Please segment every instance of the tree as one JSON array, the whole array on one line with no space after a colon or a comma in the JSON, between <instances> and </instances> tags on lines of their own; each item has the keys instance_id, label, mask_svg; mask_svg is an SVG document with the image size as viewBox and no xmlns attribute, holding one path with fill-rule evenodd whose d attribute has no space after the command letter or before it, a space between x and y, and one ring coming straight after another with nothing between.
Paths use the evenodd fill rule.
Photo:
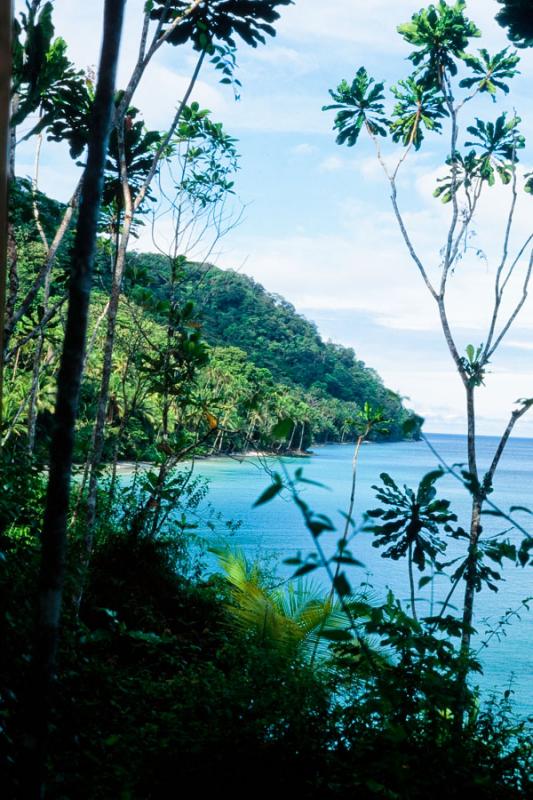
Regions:
<instances>
[{"instance_id":1,"label":"tree","mask_svg":"<svg viewBox=\"0 0 533 800\"><path fill-rule=\"evenodd\" d=\"M73 251L69 293L68 315L57 387L57 397L45 515L41 540L42 546L37 637L34 659L34 683L32 691L35 701L35 761L32 772L33 794L41 797L51 683L54 675L66 561L66 532L74 433L83 363L98 217L103 185L104 167L111 122L114 91L125 1L107 0L104 13L104 32L97 87L91 116L88 152L82 187L81 202Z\"/></svg>"},{"instance_id":2,"label":"tree","mask_svg":"<svg viewBox=\"0 0 533 800\"><path fill-rule=\"evenodd\" d=\"M533 46L533 9L529 0L497 0L503 7L496 16L496 19L501 26L508 28L508 34L511 41L518 47L529 47Z\"/></svg>"},{"instance_id":3,"label":"tree","mask_svg":"<svg viewBox=\"0 0 533 800\"><path fill-rule=\"evenodd\" d=\"M517 72L519 56L507 48L491 56L485 48L470 52L470 41L482 35L475 24L466 17L464 0L449 4L441 0L414 14L409 22L397 28L401 37L414 47L409 57L415 71L392 87L392 103L387 108L383 82L376 82L362 66L351 83L343 80L331 95L334 102L324 109L337 111L334 124L338 144L355 145L363 133L370 137L389 183L392 206L405 246L436 306L447 347L464 388L466 406L468 463L461 476L472 497L467 557L460 577L464 578L462 649L466 661L473 628L474 596L483 583L483 539L482 518L492 490L494 475L513 428L533 403L530 398L519 400L496 448L490 466L482 472L477 458L475 398L486 380L487 367L525 303L533 267L532 233L517 247L512 239L519 188L523 181L517 157L526 144L519 130L520 118L502 111L495 120L475 118L463 124L464 113L475 98L478 103L485 97L496 98L501 93L508 94L510 81ZM468 245L469 233L477 217L480 199L498 180L507 188L509 199L504 236L494 275L492 304L484 342L479 346L468 345L464 354L460 351L449 314L447 290L455 270ZM437 134L447 136L446 173L439 178L434 195L450 207L449 223L437 252L438 273L434 273L416 248L399 201L398 176L408 160L413 158L428 136ZM391 167L382 149L382 139L400 147ZM515 554L502 540L499 558ZM514 295L511 290L512 278L520 283Z\"/></svg>"},{"instance_id":4,"label":"tree","mask_svg":"<svg viewBox=\"0 0 533 800\"><path fill-rule=\"evenodd\" d=\"M235 35L253 47L265 42L265 35L275 35L272 23L279 18L277 6L290 4L291 0L215 0L209 3L197 0L189 4L180 0L152 0L146 3L137 61L125 90L119 98L115 115L117 181L120 188L119 214L110 298L107 314L107 330L102 370L102 375L90 459L87 519L87 544L90 549L96 514L96 497L99 468L102 458L116 328L116 320L125 271L126 255L136 216L141 210L156 176L177 131L206 57L210 57L222 75L222 83L233 83ZM151 138L153 149L145 148L142 172L135 184L132 180L132 160L126 144L131 121L131 103L148 65L156 52L165 42L177 47L188 42L199 54L188 86L167 129L158 139Z\"/></svg>"},{"instance_id":5,"label":"tree","mask_svg":"<svg viewBox=\"0 0 533 800\"><path fill-rule=\"evenodd\" d=\"M5 299L7 264L7 198L9 122L11 71L11 59L7 57L2 60L2 66L0 74L0 426L3 418L3 371L4 329ZM4 3L0 11L0 28L1 32L0 49L3 53L11 53L12 3Z\"/></svg>"}]
</instances>

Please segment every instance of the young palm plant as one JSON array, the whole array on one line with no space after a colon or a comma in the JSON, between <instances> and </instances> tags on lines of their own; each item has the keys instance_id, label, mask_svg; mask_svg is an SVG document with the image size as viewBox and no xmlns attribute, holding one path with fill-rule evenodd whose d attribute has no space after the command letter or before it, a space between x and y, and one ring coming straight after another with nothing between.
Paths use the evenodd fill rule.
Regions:
<instances>
[{"instance_id":1,"label":"young palm plant","mask_svg":"<svg viewBox=\"0 0 533 800\"><path fill-rule=\"evenodd\" d=\"M323 656L327 655L328 642L336 633L348 627L348 621L339 603L329 595L325 595L321 587L317 584L302 578L292 581L269 585L266 577L257 562L250 562L241 550L212 548L230 586L230 601L227 606L234 626L245 634L252 634L264 647L274 648L282 655L289 657L298 655L311 662L317 650Z\"/></svg>"}]
</instances>

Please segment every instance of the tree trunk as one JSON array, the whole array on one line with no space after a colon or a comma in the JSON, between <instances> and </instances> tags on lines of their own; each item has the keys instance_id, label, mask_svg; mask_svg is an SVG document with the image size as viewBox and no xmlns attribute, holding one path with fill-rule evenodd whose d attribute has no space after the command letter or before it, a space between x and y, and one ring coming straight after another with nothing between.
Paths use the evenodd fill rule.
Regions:
<instances>
[{"instance_id":1,"label":"tree trunk","mask_svg":"<svg viewBox=\"0 0 533 800\"><path fill-rule=\"evenodd\" d=\"M107 329L104 350L101 381L91 452L89 459L90 465L85 534L83 546L83 556L84 564L88 563L92 547L96 515L96 499L98 480L98 469L101 464L105 438L105 429L114 346L116 331L116 323L125 266L126 252L132 219L130 210L130 215L126 212L124 222L124 229L116 262L107 316Z\"/></svg>"},{"instance_id":2,"label":"tree trunk","mask_svg":"<svg viewBox=\"0 0 533 800\"><path fill-rule=\"evenodd\" d=\"M12 0L8 0L0 4L0 51L3 55L0 64L0 426L3 418L3 389L4 351L5 343L4 339L8 250L8 178L10 171L10 135L9 131L11 71L11 37L13 13Z\"/></svg>"},{"instance_id":3,"label":"tree trunk","mask_svg":"<svg viewBox=\"0 0 533 800\"><path fill-rule=\"evenodd\" d=\"M476 564L476 552L480 534L482 502L479 498L474 497L472 503L469 549L465 574L465 583L466 583L463 608L463 625L467 629L463 630L461 642L461 651L464 656L468 655L468 651L470 646L471 634L469 630L472 626L475 594Z\"/></svg>"},{"instance_id":4,"label":"tree trunk","mask_svg":"<svg viewBox=\"0 0 533 800\"><path fill-rule=\"evenodd\" d=\"M297 427L297 423L294 423L292 429L291 436L287 448L289 452L291 451L295 434Z\"/></svg>"},{"instance_id":5,"label":"tree trunk","mask_svg":"<svg viewBox=\"0 0 533 800\"><path fill-rule=\"evenodd\" d=\"M469 539L469 548L465 573L465 581L466 585L463 609L463 622L468 628L472 627L475 589L476 557L477 546L480 534L480 526L482 502L477 486L479 482L477 465L475 421L474 387L466 384L467 408L467 434L468 468L473 484L472 506ZM471 636L469 630L463 630L461 644L461 652L465 657L468 653Z\"/></svg>"},{"instance_id":6,"label":"tree trunk","mask_svg":"<svg viewBox=\"0 0 533 800\"><path fill-rule=\"evenodd\" d=\"M42 355L45 338L44 329L38 334L33 366L28 415L28 439L27 444L28 452L31 456L34 451L38 410L38 401L40 381L40 375L42 363ZM47 311L50 292L51 272L48 272L45 282L44 298L43 305L43 314Z\"/></svg>"},{"instance_id":7,"label":"tree trunk","mask_svg":"<svg viewBox=\"0 0 533 800\"><path fill-rule=\"evenodd\" d=\"M116 70L121 34L125 0L106 0L104 15L104 33L81 201L72 260L67 321L57 385L57 394L53 435L50 454L50 468L42 538L42 551L39 584L39 607L29 707L32 717L30 744L32 765L26 772L29 790L24 796L43 797L46 741L52 688L55 673L66 559L66 528L69 499L74 437L85 344L98 219L103 186L104 170L114 97Z\"/></svg>"},{"instance_id":8,"label":"tree trunk","mask_svg":"<svg viewBox=\"0 0 533 800\"><path fill-rule=\"evenodd\" d=\"M301 424L301 432L299 444L299 451L302 452L303 446L303 442L305 430L305 424L303 421Z\"/></svg>"}]
</instances>

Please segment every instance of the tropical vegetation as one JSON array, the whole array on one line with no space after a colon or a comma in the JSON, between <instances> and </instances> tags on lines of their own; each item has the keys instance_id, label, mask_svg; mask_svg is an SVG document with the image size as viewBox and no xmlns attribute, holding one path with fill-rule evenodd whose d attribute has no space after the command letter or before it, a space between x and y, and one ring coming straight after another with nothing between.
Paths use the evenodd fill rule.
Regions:
<instances>
[{"instance_id":1,"label":"tropical vegetation","mask_svg":"<svg viewBox=\"0 0 533 800\"><path fill-rule=\"evenodd\" d=\"M437 306L448 346L465 391L469 439L468 465L441 464L413 486L403 486L384 470L374 488L377 504L363 515L356 511L358 465L365 441L423 436L420 421L349 348L326 341L289 303L240 274L211 265L212 245L231 228L238 156L236 140L193 97L198 78L208 68L237 96L236 45L264 45L288 0L149 0L143 5L135 63L121 90L115 86L125 0L105 0L99 71L81 70L70 61L66 42L55 35L52 2L29 0L14 21L9 135L7 240L1 250L2 300L0 502L0 757L3 794L15 798L160 798L175 792L293 794L306 798L349 798L511 800L533 798L532 722L514 715L511 688L501 697L482 698L475 681L482 666L472 650L476 593L500 587L502 560L529 567L532 538L526 529L490 499L493 477L515 423L533 404L521 399L485 473L480 471L476 453L474 400L486 376L486 365L523 305L521 299L502 320L502 294L520 259L501 262L487 342L459 351L447 316L446 291L481 194L499 180L517 197L519 152L524 145L517 118L478 119L467 128L468 139L459 150L458 118L472 96L498 97L516 72L519 57L511 52L472 54L467 47L481 33L467 17L464 2L430 4L399 29L416 70L393 88L391 109L385 110L384 84L375 82L363 66L331 92L338 144L355 145L364 132L379 146L385 137L403 149L389 178L394 211L408 250ZM294 505L309 536L309 551L287 557L290 579L236 549L221 548L216 533L236 533L240 524L209 504L208 485L194 474L196 456L265 449L283 456L322 442L352 442L351 492L339 525L309 502L307 472L280 458L254 505L262 506L280 496ZM398 204L397 175L409 155L451 124L450 153L435 193L452 211L437 283L415 251ZM163 130L148 130L134 101L158 51L187 47L192 73ZM383 555L405 567L410 597L378 596L352 578L362 535ZM79 175L68 203L59 203L39 190L39 163L48 140L67 150ZM174 233L159 254L136 252L131 244L144 224L157 227L162 195ZM438 484L445 473L459 481L471 500L471 526L464 530ZM523 4L504 2L500 19L523 46L530 42ZM36 171L30 180L15 176L16 152L22 136L36 143ZM449 588L427 616L420 598L437 578ZM482 512L492 514L506 529L488 537L481 525ZM136 462L125 477L117 467L123 458ZM522 281L527 295L532 259Z\"/></svg>"}]
</instances>

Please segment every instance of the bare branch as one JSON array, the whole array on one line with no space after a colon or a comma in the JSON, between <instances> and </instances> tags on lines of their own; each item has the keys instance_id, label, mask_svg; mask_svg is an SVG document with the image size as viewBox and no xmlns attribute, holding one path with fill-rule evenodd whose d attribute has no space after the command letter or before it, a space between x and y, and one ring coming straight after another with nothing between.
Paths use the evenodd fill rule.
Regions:
<instances>
[{"instance_id":1,"label":"bare branch","mask_svg":"<svg viewBox=\"0 0 533 800\"><path fill-rule=\"evenodd\" d=\"M201 53L186 91L177 109L173 120L163 139L159 145L154 155L150 169L137 195L133 204L133 212L137 211L144 199L152 181L157 171L161 158L167 147L178 125L183 110L189 99L201 69L206 52L204 49Z\"/></svg>"},{"instance_id":2,"label":"bare branch","mask_svg":"<svg viewBox=\"0 0 533 800\"><path fill-rule=\"evenodd\" d=\"M28 312L39 290L43 285L47 275L52 266L60 246L70 226L74 212L78 205L81 191L82 179L80 179L77 186L65 210L63 217L48 251L47 257L40 269L32 285L16 311L8 323L8 329L10 336L16 325Z\"/></svg>"},{"instance_id":3,"label":"bare branch","mask_svg":"<svg viewBox=\"0 0 533 800\"><path fill-rule=\"evenodd\" d=\"M431 282L423 265L415 250L408 233L398 206L397 199L397 190L394 181L391 181L391 199L393 207L401 232L410 255L417 267L432 297L438 302L439 297Z\"/></svg>"},{"instance_id":4,"label":"bare branch","mask_svg":"<svg viewBox=\"0 0 533 800\"><path fill-rule=\"evenodd\" d=\"M145 57L147 41L150 23L150 12L145 10L143 21L143 25L141 33L141 37L139 47L138 63L143 61Z\"/></svg>"},{"instance_id":5,"label":"bare branch","mask_svg":"<svg viewBox=\"0 0 533 800\"><path fill-rule=\"evenodd\" d=\"M502 249L502 257L496 272L494 288L494 304L486 343L483 352L482 357L483 363L488 360L490 350L498 319L499 312L504 290L517 262L516 258L511 266L505 279L500 287L500 282L504 271L508 256L510 236L512 228L517 199L517 186L516 163L513 157L512 184L512 197L511 204L508 216Z\"/></svg>"},{"instance_id":6,"label":"bare branch","mask_svg":"<svg viewBox=\"0 0 533 800\"><path fill-rule=\"evenodd\" d=\"M466 376L459 353L452 334L447 315L444 298L440 296L436 298L442 327L446 342L460 376L466 386Z\"/></svg>"},{"instance_id":7,"label":"bare branch","mask_svg":"<svg viewBox=\"0 0 533 800\"><path fill-rule=\"evenodd\" d=\"M491 464L485 475L485 481L488 486L491 486L494 475L499 462L502 456L508 440L516 422L531 408L532 402L523 402L520 408L514 410L511 415L510 419L500 440L498 446Z\"/></svg>"},{"instance_id":8,"label":"bare branch","mask_svg":"<svg viewBox=\"0 0 533 800\"><path fill-rule=\"evenodd\" d=\"M37 229L48 256L49 248L49 243L42 225L39 207L37 201L37 197L39 176L40 156L43 137L41 132L37 137L37 141L34 170L34 175L32 181L32 206L33 214Z\"/></svg>"},{"instance_id":9,"label":"bare branch","mask_svg":"<svg viewBox=\"0 0 533 800\"><path fill-rule=\"evenodd\" d=\"M94 328L92 334L85 351L82 373L85 373L88 361L94 347L98 333L99 328L101 324L105 318L109 309L110 301L108 300L104 306L95 323Z\"/></svg>"},{"instance_id":10,"label":"bare branch","mask_svg":"<svg viewBox=\"0 0 533 800\"><path fill-rule=\"evenodd\" d=\"M458 256L461 245L465 241L469 226L473 219L482 190L483 184L481 180L479 180L471 196L467 189L465 192L468 204L468 211L465 215L459 232L455 238L450 255L448 268L443 270L441 278L440 291L440 295L444 297L446 290L448 276Z\"/></svg>"},{"instance_id":11,"label":"bare branch","mask_svg":"<svg viewBox=\"0 0 533 800\"><path fill-rule=\"evenodd\" d=\"M442 271L440 295L444 295L448 273L453 263L452 254L454 243L454 236L459 216L459 210L457 194L458 179L456 153L458 133L457 116L457 112L454 106L453 96L449 79L446 75L440 84L445 97L445 101L448 108L452 124L450 148L451 168L451 176L452 214L452 218L449 229L445 249L445 253L442 267Z\"/></svg>"},{"instance_id":12,"label":"bare branch","mask_svg":"<svg viewBox=\"0 0 533 800\"><path fill-rule=\"evenodd\" d=\"M408 144L398 162L393 172L391 177L391 181L395 181L398 173L401 167L405 161L413 146L416 135L419 125L421 114L421 107L419 104L417 111L415 120L412 128L411 133Z\"/></svg>"},{"instance_id":13,"label":"bare branch","mask_svg":"<svg viewBox=\"0 0 533 800\"><path fill-rule=\"evenodd\" d=\"M138 58L120 104L117 109L115 115L115 122L123 118L143 75L146 68L155 53L159 48L171 35L181 22L193 13L203 0L195 0L191 4L183 13L178 15L169 25L165 33L161 35L161 31L170 2L167 0L153 37L152 42L148 50L145 55L147 34L148 32L146 14L144 20Z\"/></svg>"},{"instance_id":14,"label":"bare branch","mask_svg":"<svg viewBox=\"0 0 533 800\"><path fill-rule=\"evenodd\" d=\"M18 354L26 344L44 332L47 325L50 321L62 307L66 301L66 296L62 296L53 306L50 306L48 310L43 316L37 325L26 335L11 349L6 352L5 361L6 365L10 362L14 355Z\"/></svg>"},{"instance_id":15,"label":"bare branch","mask_svg":"<svg viewBox=\"0 0 533 800\"><path fill-rule=\"evenodd\" d=\"M533 267L533 250L532 250L523 284L522 295L520 299L507 321L502 328L494 343L486 355L486 360L490 359L490 358L496 350L521 310L528 296L528 289Z\"/></svg>"},{"instance_id":16,"label":"bare branch","mask_svg":"<svg viewBox=\"0 0 533 800\"><path fill-rule=\"evenodd\" d=\"M418 256L405 226L397 201L397 189L395 179L399 167L409 151L409 146L392 174L389 171L382 155L378 139L367 123L367 131L375 145L378 160L391 186L391 199L396 218L402 234L405 243L413 261L414 261L432 297L437 300L438 296L429 278L422 262Z\"/></svg>"}]
</instances>

